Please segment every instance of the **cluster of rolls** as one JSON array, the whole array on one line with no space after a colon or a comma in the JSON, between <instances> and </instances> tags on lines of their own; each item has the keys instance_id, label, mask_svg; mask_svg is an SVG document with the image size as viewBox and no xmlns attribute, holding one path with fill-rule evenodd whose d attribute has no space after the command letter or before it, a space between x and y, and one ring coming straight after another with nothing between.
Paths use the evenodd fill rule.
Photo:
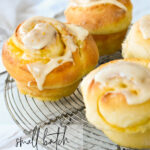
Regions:
<instances>
[{"instance_id":1,"label":"cluster of rolls","mask_svg":"<svg viewBox=\"0 0 150 150\"><path fill-rule=\"evenodd\" d=\"M89 122L105 133L111 140L120 145L132 148L150 148L150 74L150 15L146 16L132 26L124 42L123 42L132 18L132 5L130 0L72 0L65 12L68 23L63 23L47 17L33 17L25 21L17 27L14 33L3 46L2 56L4 64L7 70L14 79L20 92L42 100L57 100L74 92L83 77L89 73L83 80L81 84L81 90L86 108L86 116ZM123 43L122 54L125 59L116 60L102 65L93 70L97 64L100 56L113 53L121 48L122 41Z\"/></svg>"},{"instance_id":2,"label":"cluster of rolls","mask_svg":"<svg viewBox=\"0 0 150 150\"><path fill-rule=\"evenodd\" d=\"M130 0L84 0L86 1L78 0L71 0L68 7L65 12L66 18L68 23L63 23L51 18L45 17L33 17L27 20L26 20L17 27L13 34L4 45L2 55L3 62L7 70L16 82L20 92L42 100L57 100L64 96L67 96L74 92L78 85L82 77L92 70L97 65L99 57L100 56L113 53L121 48L121 44L124 38L132 17L132 5Z\"/></svg>"}]
</instances>

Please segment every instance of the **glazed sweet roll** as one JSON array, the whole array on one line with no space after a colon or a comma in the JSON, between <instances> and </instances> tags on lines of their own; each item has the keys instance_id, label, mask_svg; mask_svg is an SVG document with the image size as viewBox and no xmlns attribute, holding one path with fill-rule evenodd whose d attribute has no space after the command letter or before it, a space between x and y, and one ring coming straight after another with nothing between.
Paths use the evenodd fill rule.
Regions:
<instances>
[{"instance_id":1,"label":"glazed sweet roll","mask_svg":"<svg viewBox=\"0 0 150 150\"><path fill-rule=\"evenodd\" d=\"M25 21L18 26L14 33L3 46L3 50L2 54L3 62L7 70L14 79L15 79L20 92L42 100L56 100L64 96L70 95L77 87L82 77L96 66L99 57L97 48L93 38L89 35L88 31L78 26L70 24L65 24L50 18L44 17L34 17Z\"/></svg>"},{"instance_id":2,"label":"glazed sweet roll","mask_svg":"<svg viewBox=\"0 0 150 150\"><path fill-rule=\"evenodd\" d=\"M150 85L150 65L149 61L129 60L117 60L110 62L100 66L85 77L81 84L81 88L86 108L86 116L89 122L105 133L111 140L120 145L125 147L134 148L150 148L150 103L150 91L149 93Z\"/></svg>"}]
</instances>

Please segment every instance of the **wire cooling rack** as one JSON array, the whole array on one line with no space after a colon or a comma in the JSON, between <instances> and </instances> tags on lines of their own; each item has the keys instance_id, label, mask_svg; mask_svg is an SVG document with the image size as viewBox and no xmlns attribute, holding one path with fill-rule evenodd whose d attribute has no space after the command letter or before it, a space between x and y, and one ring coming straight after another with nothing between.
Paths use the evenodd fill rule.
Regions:
<instances>
[{"instance_id":1,"label":"wire cooling rack","mask_svg":"<svg viewBox=\"0 0 150 150\"><path fill-rule=\"evenodd\" d=\"M100 131L95 128L87 122L85 115L85 108L79 88L71 95L63 98L58 101L54 102L43 102L29 97L25 95L20 94L13 79L8 75L5 82L5 99L8 110L13 119L17 124L23 130L25 134L31 137L34 127L36 126L40 127L39 144L43 145L42 140L43 142L43 135L46 127L51 131L56 131L59 126L62 129L65 125L67 128L66 135L68 139L69 143L59 146L58 149L63 150L128 150L113 143ZM101 57L100 62L99 60L99 65L112 60L121 58L120 52L118 52L113 55ZM45 145L45 148L52 150L57 148L55 144ZM49 136L46 140L50 140ZM51 138L55 138L53 135Z\"/></svg>"}]
</instances>

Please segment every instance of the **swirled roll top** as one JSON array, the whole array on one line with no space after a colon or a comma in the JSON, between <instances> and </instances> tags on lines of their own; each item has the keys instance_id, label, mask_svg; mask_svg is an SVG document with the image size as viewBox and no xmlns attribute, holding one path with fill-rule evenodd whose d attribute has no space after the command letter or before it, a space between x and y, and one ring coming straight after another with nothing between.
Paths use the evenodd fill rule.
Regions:
<instances>
[{"instance_id":1,"label":"swirled roll top","mask_svg":"<svg viewBox=\"0 0 150 150\"><path fill-rule=\"evenodd\" d=\"M145 15L147 16L144 16L134 24L133 25L130 30L123 44L123 48L122 53L124 58L135 58L146 59L150 59L150 48L149 50L150 44L150 15Z\"/></svg>"},{"instance_id":2,"label":"swirled roll top","mask_svg":"<svg viewBox=\"0 0 150 150\"><path fill-rule=\"evenodd\" d=\"M104 68L102 68L102 70L95 75L94 81L99 83L100 85L100 89L103 88L107 87L111 89L103 94L113 93L122 93L126 98L127 103L130 105L138 104L143 103L149 100L150 98L150 92L148 92L150 88L150 70L139 64L131 62L119 61L119 62L111 64L110 64Z\"/></svg>"},{"instance_id":3,"label":"swirled roll top","mask_svg":"<svg viewBox=\"0 0 150 150\"><path fill-rule=\"evenodd\" d=\"M47 55L47 58L60 56L64 53L64 49L70 47L69 50L73 52L74 51L76 50L77 46L76 36L79 37L77 40L81 40L83 41L88 35L88 31L80 27L73 25L66 25L60 22L50 18L44 17L32 17L21 24L16 30L14 35L12 39L16 46L17 46L24 50L25 53L30 57L34 56L34 58L39 56L41 59L41 54L43 54L45 58ZM77 33L76 34L77 29L81 31Z\"/></svg>"},{"instance_id":4,"label":"swirled roll top","mask_svg":"<svg viewBox=\"0 0 150 150\"><path fill-rule=\"evenodd\" d=\"M104 67L98 72L95 74L94 79L93 77L94 82L99 84L99 90L104 89L107 91L105 92L103 92L103 95L110 93L121 93L125 96L126 100L129 105L133 105L143 103L149 100L150 98L150 92L148 92L150 88L150 70L147 68L141 65L134 62L123 61L121 60L115 63L111 63ZM107 87L109 89L107 90L106 89Z\"/></svg>"},{"instance_id":5,"label":"swirled roll top","mask_svg":"<svg viewBox=\"0 0 150 150\"><path fill-rule=\"evenodd\" d=\"M10 42L14 43L13 46L19 47L20 51L21 59L30 60L34 61L31 63L27 63L27 67L30 72L31 72L37 83L39 90L43 90L43 85L45 81L47 75L53 71L54 69L67 62L76 63L74 62L73 53L74 53L78 50L84 45L84 41L88 35L89 34L87 30L86 30L81 27L70 24L64 24L60 22L50 18L44 17L34 17L29 19L24 22L16 29L15 33L11 39L10 37Z\"/></svg>"},{"instance_id":6,"label":"swirled roll top","mask_svg":"<svg viewBox=\"0 0 150 150\"><path fill-rule=\"evenodd\" d=\"M43 48L49 45L51 45L54 40L56 40L56 36L54 36L58 33L57 32L53 26L48 23L39 23L34 26L33 29L29 30L28 28L32 25L29 25L33 22L29 23L31 22L27 22L25 23L21 26L19 31L20 33L21 39L23 43L26 48L36 50L36 49L38 50Z\"/></svg>"},{"instance_id":7,"label":"swirled roll top","mask_svg":"<svg viewBox=\"0 0 150 150\"><path fill-rule=\"evenodd\" d=\"M45 58L56 57L62 54L65 45L64 44L61 40L61 38L59 34L59 31L57 26L60 26L60 28L63 28L63 24L62 24L59 22L50 18L42 17L33 17L25 21L20 25L17 28L14 35L13 34L12 40L16 46L23 50L24 52L23 58L30 59L36 59L34 58L40 59L42 54L44 57Z\"/></svg>"},{"instance_id":8,"label":"swirled roll top","mask_svg":"<svg viewBox=\"0 0 150 150\"><path fill-rule=\"evenodd\" d=\"M117 60L103 65L93 71L82 81L81 88L85 103L86 107L86 115L88 120L97 127L105 131L110 130L116 130L120 132L140 132L146 130L150 127L149 120L150 114L150 110L147 108L150 107L150 91L149 93L150 85L150 69L148 68L149 62L144 62L133 60Z\"/></svg>"}]
</instances>

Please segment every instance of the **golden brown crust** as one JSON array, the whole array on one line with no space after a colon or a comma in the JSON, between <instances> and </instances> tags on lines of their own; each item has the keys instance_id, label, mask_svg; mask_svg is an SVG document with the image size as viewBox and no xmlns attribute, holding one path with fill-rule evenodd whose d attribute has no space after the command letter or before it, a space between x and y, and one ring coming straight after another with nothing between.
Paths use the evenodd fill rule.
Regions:
<instances>
[{"instance_id":1,"label":"golden brown crust","mask_svg":"<svg viewBox=\"0 0 150 150\"><path fill-rule=\"evenodd\" d=\"M73 54L75 63L75 66L73 63L69 62L62 65L52 71L46 78L44 85L45 88L55 88L64 87L69 85L72 84L80 79L82 75L88 72L97 64L98 58L98 54L96 45L91 36L88 36L85 44L79 53L79 50ZM8 48L7 42L6 42L3 47L2 58L3 56L3 62L8 71L14 79L17 79L17 81L23 82L27 85L28 82L31 81L31 85L34 86L36 86L36 82L32 75L27 68L26 64L24 64L19 60L17 58L13 58L11 53ZM21 73L21 77L20 75Z\"/></svg>"},{"instance_id":2,"label":"golden brown crust","mask_svg":"<svg viewBox=\"0 0 150 150\"><path fill-rule=\"evenodd\" d=\"M124 10L114 5L110 4L103 4L85 8L79 7L69 7L65 12L66 18L69 23L80 25L87 29L93 34L107 34L112 33L119 32L126 29L129 25L132 17L132 5L130 0L117 0L126 6L127 8L127 12Z\"/></svg>"},{"instance_id":3,"label":"golden brown crust","mask_svg":"<svg viewBox=\"0 0 150 150\"><path fill-rule=\"evenodd\" d=\"M31 87L27 86L20 82L17 82L17 86L19 90L21 93L26 95L26 94L30 96L38 99L44 101L42 100L47 101L55 101L63 97L65 97L71 95L76 89L77 88L80 81L80 80L76 82L71 85L70 85L66 87L58 88L50 89L46 89L42 91L39 91L36 87L32 87L31 85Z\"/></svg>"},{"instance_id":4,"label":"golden brown crust","mask_svg":"<svg viewBox=\"0 0 150 150\"><path fill-rule=\"evenodd\" d=\"M73 54L74 63L70 62L67 62L54 69L51 73L48 74L46 78L43 86L44 90L43 91L39 91L35 79L30 72L27 67L27 64L32 63L33 59L26 61L24 60L19 56L14 55L18 52L20 47L17 47L17 51L16 49L16 45L9 42L9 39L3 46L2 55L3 63L7 70L10 74L17 82L19 89L22 93L31 95L31 96L40 98L44 100L51 99L49 100L56 99L57 99L61 97L69 95L76 89L79 82L82 77L92 69L95 67L98 61L99 57L98 50L95 42L92 37L89 34L83 42L83 46L79 48L79 46L77 49ZM14 51L10 49L10 45L15 49L15 51ZM30 81L30 87L27 86Z\"/></svg>"},{"instance_id":5,"label":"golden brown crust","mask_svg":"<svg viewBox=\"0 0 150 150\"><path fill-rule=\"evenodd\" d=\"M149 121L150 115L150 100L141 104L131 105L128 104L125 96L121 93L120 92L116 93L111 93L103 94L109 91L109 87L106 87L102 89L99 88L100 84L100 83L94 81L93 79L96 73L106 66L110 63L115 63L120 60L115 60L100 66L89 74L83 81L81 85L81 90L83 95L86 108L86 114L88 121L97 127L97 128L102 130L111 140L120 145L133 148L150 148L150 144L149 144L148 140L150 140L150 119ZM128 59L127 59L123 61L126 61L138 63L142 65L147 68L150 68L150 63L148 60Z\"/></svg>"},{"instance_id":6,"label":"golden brown crust","mask_svg":"<svg viewBox=\"0 0 150 150\"><path fill-rule=\"evenodd\" d=\"M99 50L99 53L101 56L115 53L116 51L121 50L121 46L127 32L127 29L124 30L120 32L111 34L103 35L94 35L93 33L93 37L96 42L97 45Z\"/></svg>"}]
</instances>

